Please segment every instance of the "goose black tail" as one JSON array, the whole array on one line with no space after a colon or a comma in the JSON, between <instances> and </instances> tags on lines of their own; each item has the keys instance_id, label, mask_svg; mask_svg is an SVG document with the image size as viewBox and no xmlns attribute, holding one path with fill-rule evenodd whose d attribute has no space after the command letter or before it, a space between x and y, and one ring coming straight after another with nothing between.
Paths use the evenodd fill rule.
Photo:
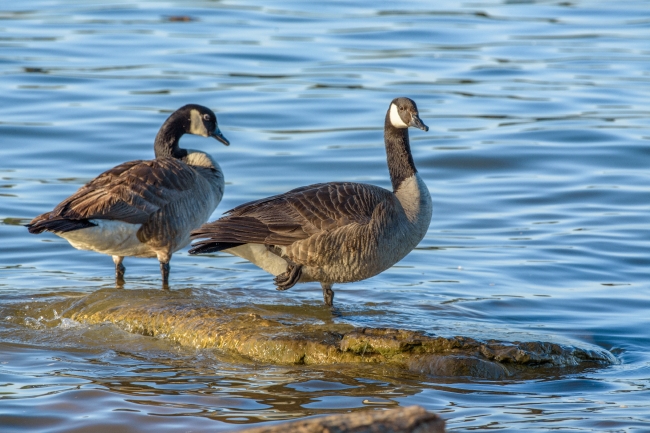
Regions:
<instances>
[{"instance_id":1,"label":"goose black tail","mask_svg":"<svg viewBox=\"0 0 650 433\"><path fill-rule=\"evenodd\" d=\"M227 249L243 245L242 243L217 242L209 240L205 240L193 244L191 249L189 250L189 254L195 255L196 254L203 254L221 251Z\"/></svg>"},{"instance_id":2,"label":"goose black tail","mask_svg":"<svg viewBox=\"0 0 650 433\"><path fill-rule=\"evenodd\" d=\"M25 225L29 232L33 234L39 234L44 231L48 231L56 233L60 233L73 231L95 226L95 224L87 220L74 220L61 218L59 219L49 219L41 220Z\"/></svg>"}]
</instances>

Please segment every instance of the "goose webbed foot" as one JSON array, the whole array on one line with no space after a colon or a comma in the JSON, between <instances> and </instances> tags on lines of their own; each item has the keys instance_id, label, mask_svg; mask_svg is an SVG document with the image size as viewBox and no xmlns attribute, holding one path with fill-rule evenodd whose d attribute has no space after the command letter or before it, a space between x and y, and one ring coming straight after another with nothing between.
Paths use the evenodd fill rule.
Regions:
<instances>
[{"instance_id":1,"label":"goose webbed foot","mask_svg":"<svg viewBox=\"0 0 650 433\"><path fill-rule=\"evenodd\" d=\"M298 265L293 263L289 263L285 272L276 276L274 280L277 290L286 290L294 286L299 280L301 276L302 272L302 265Z\"/></svg>"},{"instance_id":2,"label":"goose webbed foot","mask_svg":"<svg viewBox=\"0 0 650 433\"><path fill-rule=\"evenodd\" d=\"M163 289L167 289L169 288L168 284L170 268L169 262L163 263L165 262L160 262L160 267L162 279L162 287Z\"/></svg>"},{"instance_id":3,"label":"goose webbed foot","mask_svg":"<svg viewBox=\"0 0 650 433\"><path fill-rule=\"evenodd\" d=\"M331 283L325 283L321 282L321 284L323 292L323 298L326 305L330 307L333 307L334 292L332 289L333 284Z\"/></svg>"}]
</instances>

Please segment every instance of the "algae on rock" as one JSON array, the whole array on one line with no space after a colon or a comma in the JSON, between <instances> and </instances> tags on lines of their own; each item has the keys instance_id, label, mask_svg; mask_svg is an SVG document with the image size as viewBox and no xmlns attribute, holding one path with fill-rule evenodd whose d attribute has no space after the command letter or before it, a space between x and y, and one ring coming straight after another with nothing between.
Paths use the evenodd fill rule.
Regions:
<instances>
[{"instance_id":1,"label":"algae on rock","mask_svg":"<svg viewBox=\"0 0 650 433\"><path fill-rule=\"evenodd\" d=\"M170 340L186 346L219 349L257 362L286 365L293 364L316 365L379 363L420 373L439 376L466 376L489 379L498 379L539 368L558 368L615 363L615 357L605 350L594 348L582 348L541 341L511 342L492 340L484 341L462 336L451 337L429 336L422 332L387 328L357 328L348 324L317 321L296 317L285 319L259 305L243 308L221 304L211 305L203 299L180 297L173 292L121 290L100 290L78 300L68 307L62 316L81 322L92 324L109 322L129 332Z\"/></svg>"}]
</instances>

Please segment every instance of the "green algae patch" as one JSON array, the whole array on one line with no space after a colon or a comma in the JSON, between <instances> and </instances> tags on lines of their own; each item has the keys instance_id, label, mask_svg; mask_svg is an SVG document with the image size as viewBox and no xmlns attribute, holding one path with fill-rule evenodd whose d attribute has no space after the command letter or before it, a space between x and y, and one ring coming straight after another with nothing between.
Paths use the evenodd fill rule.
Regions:
<instances>
[{"instance_id":1,"label":"green algae patch","mask_svg":"<svg viewBox=\"0 0 650 433\"><path fill-rule=\"evenodd\" d=\"M175 342L181 345L204 349L216 349L249 361L281 365L299 365L378 364L435 376L464 376L487 379L499 379L549 368L558 369L613 364L616 360L610 353L600 348L585 348L540 341L512 342L493 340L481 340L464 336L444 337L411 330L383 328L360 328L333 320L324 320L303 314L280 312L273 306L234 306L220 303L209 297L187 297L185 293L154 290L101 290L66 304L62 317L86 324L102 324L108 322L126 331Z\"/></svg>"}]
</instances>

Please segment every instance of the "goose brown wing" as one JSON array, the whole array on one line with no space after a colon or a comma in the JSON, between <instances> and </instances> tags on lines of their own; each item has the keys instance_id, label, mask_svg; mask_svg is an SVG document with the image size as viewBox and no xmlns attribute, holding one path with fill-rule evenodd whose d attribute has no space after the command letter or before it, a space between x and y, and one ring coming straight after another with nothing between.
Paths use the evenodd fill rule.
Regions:
<instances>
[{"instance_id":1,"label":"goose brown wing","mask_svg":"<svg viewBox=\"0 0 650 433\"><path fill-rule=\"evenodd\" d=\"M94 225L88 220L97 219L109 219L134 224L144 224L150 216L171 201L175 200L195 184L197 174L181 161L171 158L161 158L147 161L140 160L123 163L103 173L82 187L74 194L63 201L52 210L33 219L28 226L31 233L39 233L45 230L58 231L70 231Z\"/></svg>"},{"instance_id":2,"label":"goose brown wing","mask_svg":"<svg viewBox=\"0 0 650 433\"><path fill-rule=\"evenodd\" d=\"M288 245L316 234L342 227L352 223L363 224L369 223L375 210L380 204L392 199L392 193L382 188L366 184L350 183L324 183L298 188L283 194L244 204L228 211L226 216L216 221L204 225L199 229L192 232L192 239L208 238L193 245L196 252L204 251L207 245L217 243L231 246L236 244L257 243L272 245Z\"/></svg>"}]
</instances>

